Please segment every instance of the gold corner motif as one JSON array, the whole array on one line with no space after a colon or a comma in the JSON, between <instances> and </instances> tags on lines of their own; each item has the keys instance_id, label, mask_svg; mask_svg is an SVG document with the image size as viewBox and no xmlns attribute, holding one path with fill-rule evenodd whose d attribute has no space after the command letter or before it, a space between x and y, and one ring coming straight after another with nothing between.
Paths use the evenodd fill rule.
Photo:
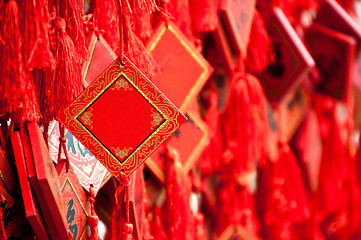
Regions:
<instances>
[{"instance_id":1,"label":"gold corner motif","mask_svg":"<svg viewBox=\"0 0 361 240\"><path fill-rule=\"evenodd\" d=\"M121 159L123 159L128 156L129 151L133 150L132 149L132 147L126 148L128 147L125 147L121 150L119 147L115 148L114 147L110 148L114 151L115 151L115 155L119 157Z\"/></svg>"}]
</instances>

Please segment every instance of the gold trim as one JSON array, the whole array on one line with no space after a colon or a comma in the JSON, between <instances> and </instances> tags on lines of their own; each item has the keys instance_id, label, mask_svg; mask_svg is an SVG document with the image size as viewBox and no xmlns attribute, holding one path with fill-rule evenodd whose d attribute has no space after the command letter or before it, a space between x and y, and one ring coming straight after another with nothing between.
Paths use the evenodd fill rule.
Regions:
<instances>
[{"instance_id":1,"label":"gold trim","mask_svg":"<svg viewBox=\"0 0 361 240\"><path fill-rule=\"evenodd\" d=\"M101 35L98 37L93 33L88 49L90 53L89 59L84 65L82 71L82 81L85 88L89 86L89 84L85 81L90 65L95 49L96 43L99 41L103 44L106 49L113 59L114 61L117 57L114 51L113 50Z\"/></svg>"},{"instance_id":2,"label":"gold trim","mask_svg":"<svg viewBox=\"0 0 361 240\"><path fill-rule=\"evenodd\" d=\"M69 182L70 185L78 200L81 206L87 217L88 217L88 214L83 205L76 191L75 190L75 189L70 181L68 175L65 180L61 189L61 191L62 193L64 189L67 182ZM84 189L82 188L84 187L80 186L82 190Z\"/></svg>"},{"instance_id":3,"label":"gold trim","mask_svg":"<svg viewBox=\"0 0 361 240\"><path fill-rule=\"evenodd\" d=\"M69 180L69 177L67 176L61 189L61 192L63 192L63 190L66 184L66 182L69 182L69 184L75 194L76 198L77 196L78 201L80 204L82 208L85 213L85 214L88 219L88 214L79 198L79 197L72 184ZM86 218L86 223L80 236L79 235L79 239L82 239L83 236L86 231L88 223L88 221ZM84 189L82 188L84 187L80 186L82 190ZM67 228L68 230L68 227Z\"/></svg>"},{"instance_id":4,"label":"gold trim","mask_svg":"<svg viewBox=\"0 0 361 240\"><path fill-rule=\"evenodd\" d=\"M161 38L165 33L166 29L168 29L174 34L181 44L190 54L195 60L203 69L203 70L195 84L191 89L188 94L179 108L180 111L184 111L188 106L191 102L192 98L196 95L196 90L200 88L203 83L203 81L209 73L207 66L208 65L206 61L198 56L197 54L197 50L196 49L192 49L191 45L192 43L191 42L187 43L183 38L182 40L181 32L175 28L173 23L168 24L170 25L164 25L164 26L159 33L159 34L155 39L153 43L149 48L147 51L152 52L160 40Z\"/></svg>"},{"instance_id":5,"label":"gold trim","mask_svg":"<svg viewBox=\"0 0 361 240\"><path fill-rule=\"evenodd\" d=\"M121 73L116 76L104 89L102 89L96 97L86 105L82 111L74 117L74 121L75 121L100 145L101 145L106 152L115 160L116 160L122 167L126 160L127 159L132 158L133 155L138 152L139 149L144 146L145 143L156 134L157 134L162 127L169 122L169 119L144 93L144 92L139 89L122 71ZM111 85L121 77L122 76L141 94L161 115L165 120L162 124L147 137L131 154L127 156L123 163L117 158L115 157L113 153L109 151L107 147L97 139L95 135L88 130L78 119L78 117L84 113L88 107L92 104L107 90L108 90Z\"/></svg>"},{"instance_id":6,"label":"gold trim","mask_svg":"<svg viewBox=\"0 0 361 240\"><path fill-rule=\"evenodd\" d=\"M191 120L192 119L196 124L196 126L200 128L200 129L203 133L203 135L201 139L194 150L192 152L188 158L188 160L183 167L184 167L186 173L188 173L190 171L192 163L197 160L197 156L198 158L201 154L199 151L206 145L209 143L209 132L207 126L197 115L192 113L193 112L188 112L187 114Z\"/></svg>"}]
</instances>

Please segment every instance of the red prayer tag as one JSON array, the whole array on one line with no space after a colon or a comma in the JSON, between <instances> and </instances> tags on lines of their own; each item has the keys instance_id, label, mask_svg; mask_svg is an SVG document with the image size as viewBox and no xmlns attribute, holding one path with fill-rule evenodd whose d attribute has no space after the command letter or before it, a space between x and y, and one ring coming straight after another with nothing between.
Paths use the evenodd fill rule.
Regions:
<instances>
[{"instance_id":1,"label":"red prayer tag","mask_svg":"<svg viewBox=\"0 0 361 240\"><path fill-rule=\"evenodd\" d=\"M68 239L67 226L62 205L58 175L53 164L53 162L50 156L42 134L38 125L33 122L31 122L26 125L30 141L30 145L33 156L33 163L35 167L35 175L37 183L34 187L38 187L37 191L40 195L36 198L43 197L45 201L43 201L44 205L40 202L43 214L49 218L46 219L51 219L49 223L47 220L47 224L53 224L49 229L53 239Z\"/></svg>"},{"instance_id":2,"label":"red prayer tag","mask_svg":"<svg viewBox=\"0 0 361 240\"><path fill-rule=\"evenodd\" d=\"M2 215L5 231L8 238L20 239L25 237L29 233L27 227L31 227L27 223L23 206L23 201L22 196L19 195L20 189L15 177L5 156L0 148L0 191L1 197L0 202L2 209L1 215Z\"/></svg>"},{"instance_id":3,"label":"red prayer tag","mask_svg":"<svg viewBox=\"0 0 361 240\"><path fill-rule=\"evenodd\" d=\"M313 21L316 23L332 29L347 35L354 37L357 43L357 48L356 53L359 53L361 46L361 29L359 23L354 20L336 1L332 0L324 0L320 5L320 7L317 13L316 19Z\"/></svg>"},{"instance_id":4,"label":"red prayer tag","mask_svg":"<svg viewBox=\"0 0 361 240\"><path fill-rule=\"evenodd\" d=\"M253 233L246 229L242 226L238 224L233 225L233 224L229 226L217 237L217 239L222 240L239 240L243 239L252 240L258 240L259 238L253 234Z\"/></svg>"},{"instance_id":5,"label":"red prayer tag","mask_svg":"<svg viewBox=\"0 0 361 240\"><path fill-rule=\"evenodd\" d=\"M201 118L195 113L190 112L186 115L188 119L167 141L167 145L168 149L177 153L177 160L182 164L182 168L184 172L188 173L194 165L196 161L207 145L209 141L209 130L207 126ZM165 183L165 176L164 163L163 148L160 148L154 152L146 163L146 165L159 180L163 183Z\"/></svg>"},{"instance_id":6,"label":"red prayer tag","mask_svg":"<svg viewBox=\"0 0 361 240\"><path fill-rule=\"evenodd\" d=\"M350 95L351 89L351 80L356 47L355 39L349 36L314 23L305 33L305 38L310 52L315 60L321 75L321 81L318 83L317 90L324 94L326 94L342 101L346 101Z\"/></svg>"},{"instance_id":7,"label":"red prayer tag","mask_svg":"<svg viewBox=\"0 0 361 240\"><path fill-rule=\"evenodd\" d=\"M155 61L160 67L161 72L154 74L151 80L181 111L186 111L189 106L196 97L214 69L209 64L188 39L181 32L172 21L167 25L162 22L158 27L153 37L147 45L147 49L153 56Z\"/></svg>"},{"instance_id":8,"label":"red prayer tag","mask_svg":"<svg viewBox=\"0 0 361 240\"><path fill-rule=\"evenodd\" d=\"M268 65L266 70L261 74L260 79L266 94L267 98L271 101L281 102L287 93L296 89L305 78L315 64L311 56L286 17L280 8L274 8L273 13L274 13L270 18L265 21L267 31L274 47L275 57L275 62L272 62Z\"/></svg>"},{"instance_id":9,"label":"red prayer tag","mask_svg":"<svg viewBox=\"0 0 361 240\"><path fill-rule=\"evenodd\" d=\"M59 113L58 118L79 141L120 181L120 170L123 170L128 176L168 137L187 119L126 57L124 57L124 69L119 58L115 61L74 101L63 111Z\"/></svg>"},{"instance_id":10,"label":"red prayer tag","mask_svg":"<svg viewBox=\"0 0 361 240\"><path fill-rule=\"evenodd\" d=\"M238 55L242 55L243 58L245 58L247 53L247 49L252 23L254 11L255 10L256 0L222 0L221 2L219 11L221 19L224 23L224 27L225 27L230 38L232 46L236 51Z\"/></svg>"},{"instance_id":11,"label":"red prayer tag","mask_svg":"<svg viewBox=\"0 0 361 240\"><path fill-rule=\"evenodd\" d=\"M11 135L12 148L14 153L15 160L18 173L21 190L21 194L22 194L26 217L28 220L33 230L36 235L37 239L41 240L45 240L49 239L47 232L46 226L37 204L36 200L33 195L28 178L25 162L24 153L22 144L19 132L12 132Z\"/></svg>"},{"instance_id":12,"label":"red prayer tag","mask_svg":"<svg viewBox=\"0 0 361 240\"><path fill-rule=\"evenodd\" d=\"M73 171L71 167L67 170L66 167L66 161L62 160L58 164L56 168L58 172L59 176L59 184L61 187L62 202L63 206L64 214L66 216L68 229L72 234L72 240L87 239L87 218L89 211L86 194L79 182L77 176Z\"/></svg>"},{"instance_id":13,"label":"red prayer tag","mask_svg":"<svg viewBox=\"0 0 361 240\"><path fill-rule=\"evenodd\" d=\"M107 170L75 137L66 129L65 130L66 146L70 163L74 172L78 178L80 183L85 189L89 189L90 185L93 184L94 188L95 196L98 191L110 177L111 175ZM53 123L49 130L49 151L53 161L57 162L58 159L59 141L60 134L59 129L59 125L58 121ZM63 155L62 158L66 158Z\"/></svg>"},{"instance_id":14,"label":"red prayer tag","mask_svg":"<svg viewBox=\"0 0 361 240\"><path fill-rule=\"evenodd\" d=\"M218 50L216 54L220 54L222 59L222 63L217 63L217 65L223 64L226 72L228 76L232 76L233 73L237 66L238 56L238 54L233 47L231 47L229 36L226 31L224 24L220 21L219 22L216 29L213 33L214 38L216 46ZM214 61L218 58L212 58Z\"/></svg>"},{"instance_id":15,"label":"red prayer tag","mask_svg":"<svg viewBox=\"0 0 361 240\"><path fill-rule=\"evenodd\" d=\"M88 62L84 65L83 74L83 81L85 88L100 75L117 57L115 53L101 35L97 36L94 32L91 36L89 47L89 52L90 58Z\"/></svg>"},{"instance_id":16,"label":"red prayer tag","mask_svg":"<svg viewBox=\"0 0 361 240\"><path fill-rule=\"evenodd\" d=\"M287 97L286 95L284 103L280 107L280 127L283 127L282 132L287 140L291 140L294 134L300 125L304 118L311 104L310 95L305 86L301 86L301 87L297 89L295 93Z\"/></svg>"}]
</instances>

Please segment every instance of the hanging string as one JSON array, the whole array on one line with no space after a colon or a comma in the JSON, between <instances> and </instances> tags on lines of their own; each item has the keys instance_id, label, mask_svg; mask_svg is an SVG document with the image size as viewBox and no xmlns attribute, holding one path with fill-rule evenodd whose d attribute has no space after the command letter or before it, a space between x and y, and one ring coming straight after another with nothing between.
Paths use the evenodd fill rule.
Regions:
<instances>
[{"instance_id":1,"label":"hanging string","mask_svg":"<svg viewBox=\"0 0 361 240\"><path fill-rule=\"evenodd\" d=\"M66 171L67 173L70 167L70 163L66 147L65 129L65 127L60 123L59 122L59 127L60 135L59 140L58 157L58 162L60 162L62 150L62 148L65 156L66 162Z\"/></svg>"},{"instance_id":2,"label":"hanging string","mask_svg":"<svg viewBox=\"0 0 361 240\"><path fill-rule=\"evenodd\" d=\"M112 215L112 240L133 240L132 234L133 230L133 226L130 222L129 194L129 190L130 180L122 170L120 174L121 181L119 186L117 188L115 194L115 198L116 202L115 204L115 208ZM124 205L125 203L125 213L124 210Z\"/></svg>"},{"instance_id":3,"label":"hanging string","mask_svg":"<svg viewBox=\"0 0 361 240\"><path fill-rule=\"evenodd\" d=\"M98 221L99 219L95 212L94 206L95 198L94 186L91 184L89 189L90 195L88 198L88 199L90 203L91 214L88 217L88 223L90 227L91 233L89 240L100 240L98 228Z\"/></svg>"},{"instance_id":4,"label":"hanging string","mask_svg":"<svg viewBox=\"0 0 361 240\"><path fill-rule=\"evenodd\" d=\"M130 211L129 202L130 204L129 195L129 190L130 180L122 170L121 175L122 183L124 187L124 193L125 207L126 211L125 213L126 217L126 221L123 225L122 240L131 240L133 239L132 234L133 230L133 226L130 222Z\"/></svg>"}]
</instances>

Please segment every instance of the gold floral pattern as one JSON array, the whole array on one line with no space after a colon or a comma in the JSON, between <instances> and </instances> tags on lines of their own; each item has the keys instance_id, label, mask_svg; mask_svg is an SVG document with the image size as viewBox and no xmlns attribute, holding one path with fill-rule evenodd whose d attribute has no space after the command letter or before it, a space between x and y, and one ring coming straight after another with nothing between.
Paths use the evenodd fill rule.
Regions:
<instances>
[{"instance_id":1,"label":"gold floral pattern","mask_svg":"<svg viewBox=\"0 0 361 240\"><path fill-rule=\"evenodd\" d=\"M121 67L121 60L118 58L96 79L63 111L58 113L58 118L68 129L120 182L120 171L123 170L128 177L139 165L143 163L152 152L157 148L187 119L138 69L137 69L131 61L124 56L124 60L125 68ZM127 79L127 82L141 94L162 116L164 120L150 136L146 139L127 156L126 160L120 161L118 157L114 155L80 122L78 118L107 88L112 86L122 76Z\"/></svg>"},{"instance_id":2,"label":"gold floral pattern","mask_svg":"<svg viewBox=\"0 0 361 240\"><path fill-rule=\"evenodd\" d=\"M152 112L151 116L153 119L154 120L150 123L152 124L151 128L152 130L157 127L159 126L159 125L163 120L163 119L159 113L155 111L154 111L153 107L151 110Z\"/></svg>"},{"instance_id":3,"label":"gold floral pattern","mask_svg":"<svg viewBox=\"0 0 361 240\"><path fill-rule=\"evenodd\" d=\"M125 79L121 78L119 78L112 87L111 90L120 90L122 88L125 90L132 90L132 89L129 85L129 84Z\"/></svg>"},{"instance_id":4,"label":"gold floral pattern","mask_svg":"<svg viewBox=\"0 0 361 240\"><path fill-rule=\"evenodd\" d=\"M126 148L125 146L122 151L119 147L116 148L112 147L111 149L115 152L116 156L117 156L121 159L123 159L127 156L128 156L129 151L132 150L132 147Z\"/></svg>"},{"instance_id":5,"label":"gold floral pattern","mask_svg":"<svg viewBox=\"0 0 361 240\"><path fill-rule=\"evenodd\" d=\"M90 125L94 122L91 119L92 115L93 116L92 112L93 110L91 107L88 111L84 112L84 113L80 118L84 123L85 124L91 129L92 129L92 125Z\"/></svg>"}]
</instances>

